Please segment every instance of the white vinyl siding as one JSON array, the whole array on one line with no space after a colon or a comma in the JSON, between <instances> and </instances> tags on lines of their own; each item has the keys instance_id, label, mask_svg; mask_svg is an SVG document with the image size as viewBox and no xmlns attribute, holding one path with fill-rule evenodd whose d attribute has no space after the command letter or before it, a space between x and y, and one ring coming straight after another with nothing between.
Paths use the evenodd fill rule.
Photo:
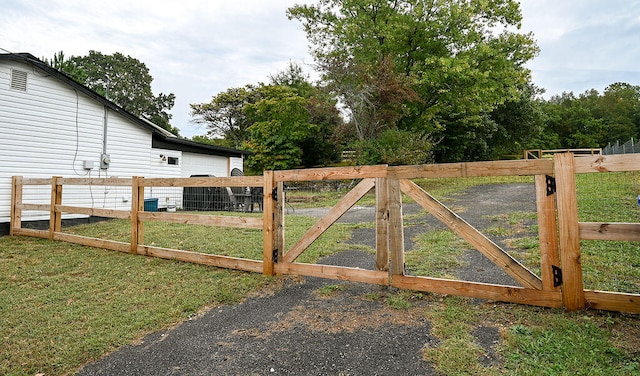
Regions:
<instances>
[{"instance_id":1,"label":"white vinyl siding","mask_svg":"<svg viewBox=\"0 0 640 376\"><path fill-rule=\"evenodd\" d=\"M233 170L233 168L238 168L238 169L243 171L243 158L239 158L234 157L230 158L229 171Z\"/></svg>"},{"instance_id":2,"label":"white vinyl siding","mask_svg":"<svg viewBox=\"0 0 640 376\"><path fill-rule=\"evenodd\" d=\"M194 175L213 175L217 177L224 177L229 176L228 163L228 157L206 155L184 152L182 156L182 177L188 177Z\"/></svg>"},{"instance_id":3,"label":"white vinyl siding","mask_svg":"<svg viewBox=\"0 0 640 376\"><path fill-rule=\"evenodd\" d=\"M128 178L133 176L156 177L186 177L196 174L207 174L226 177L232 167L242 168L242 158L230 158L211 155L152 148L152 131L113 110L108 110L107 139L106 151L110 156L111 161L108 169L100 169L100 162L103 151L105 108L100 102L77 91L66 83L28 64L4 59L0 63L0 223L8 222L10 218L11 176L21 176L32 178L49 178L53 176L74 177L115 177ZM63 204L86 207L128 209L131 204L131 187L111 187L95 186L91 187L65 186L63 192ZM24 201L29 203L50 204L50 187L24 187ZM26 82L27 92L11 88L12 70L27 72ZM149 198L160 198L158 208L165 208L169 193L155 187L146 191L145 196ZM48 213L43 212L23 211L23 220L48 219ZM179 159L178 165L171 165L161 159L160 154ZM181 202L182 189L171 195L177 203ZM94 165L90 170L84 169L85 162Z\"/></svg>"},{"instance_id":4,"label":"white vinyl siding","mask_svg":"<svg viewBox=\"0 0 640 376\"><path fill-rule=\"evenodd\" d=\"M93 99L87 97L68 86L33 68L17 62L0 64L0 156L2 160L0 167L0 222L8 222L10 213L11 175L48 178L54 175L68 177L105 177L109 176L128 177L135 175L146 176L149 171L149 156L151 148L151 131L142 128L112 111L108 112L107 151L111 156L110 169L100 169L100 157L102 153L105 108ZM124 208L130 204L122 188L108 187L94 187L87 189L76 187L65 187L65 205ZM10 90L11 68L28 71L28 92ZM28 187L24 197L31 203L50 203L50 188ZM41 219L43 213L23 212L23 220ZM83 169L84 161L93 162L94 167L91 171ZM71 191L76 198L71 200Z\"/></svg>"},{"instance_id":5,"label":"white vinyl siding","mask_svg":"<svg viewBox=\"0 0 640 376\"><path fill-rule=\"evenodd\" d=\"M171 157L182 159L182 152L173 150L161 149L151 149L149 161L150 167L150 177L177 178L181 177L181 165L168 165L168 158ZM181 208L183 187L154 187L145 189L145 198L158 198L158 209L165 209L169 202L175 203ZM169 200L165 199L169 196Z\"/></svg>"}]
</instances>

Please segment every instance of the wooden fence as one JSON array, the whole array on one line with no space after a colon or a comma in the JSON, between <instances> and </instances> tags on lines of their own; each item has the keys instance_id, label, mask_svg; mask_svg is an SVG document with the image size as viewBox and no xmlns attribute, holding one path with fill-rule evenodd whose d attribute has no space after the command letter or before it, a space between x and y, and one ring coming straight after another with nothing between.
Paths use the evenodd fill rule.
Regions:
<instances>
[{"instance_id":1,"label":"wooden fence","mask_svg":"<svg viewBox=\"0 0 640 376\"><path fill-rule=\"evenodd\" d=\"M557 308L562 307L570 311L588 308L640 313L640 294L584 290L580 244L581 239L640 241L640 223L581 223L578 218L575 174L640 170L640 155L602 156L574 158L572 153L563 153L548 159L390 167L386 165L277 171L267 171L260 177L197 178L152 179L137 177L130 179L90 179L54 177L50 179L13 178L11 234L41 237L119 251L268 274L292 274L363 282L429 292L457 295ZM418 178L458 178L513 175L534 176L541 264L541 274L537 276L495 243L411 180ZM403 192L511 276L521 286L510 286L409 275L405 274L402 205ZM295 262L299 256L334 223L373 188L376 196L376 270ZM263 230L262 261L156 247L145 243L144 226L145 221L158 221ZM264 192L262 218L143 211L145 187L242 187L261 186ZM285 248L285 184L290 182L336 180L357 179L359 183L286 250ZM92 185L131 186L131 210L98 209L62 205L63 186ZM61 232L62 213L129 219L131 223L130 242L122 242L78 236ZM50 230L22 229L21 218L23 210L45 210L50 212ZM28 185L51 185L51 204L23 204L23 187Z\"/></svg>"},{"instance_id":2,"label":"wooden fence","mask_svg":"<svg viewBox=\"0 0 640 376\"><path fill-rule=\"evenodd\" d=\"M540 159L546 156L551 157L558 153L572 153L577 156L597 156L603 154L603 148L575 148L573 149L547 149L549 150L536 149L524 150L524 159Z\"/></svg>"}]
</instances>

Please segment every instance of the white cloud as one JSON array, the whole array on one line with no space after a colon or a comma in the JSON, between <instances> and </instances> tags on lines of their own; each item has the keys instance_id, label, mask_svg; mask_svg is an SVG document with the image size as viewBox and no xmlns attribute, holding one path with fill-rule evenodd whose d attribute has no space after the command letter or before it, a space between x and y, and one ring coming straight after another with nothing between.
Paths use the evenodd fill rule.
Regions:
<instances>
[{"instance_id":1,"label":"white cloud","mask_svg":"<svg viewBox=\"0 0 640 376\"><path fill-rule=\"evenodd\" d=\"M534 83L547 90L547 97L566 91L581 93L592 88L601 91L611 83L621 81L636 85L640 83L640 72L637 67L640 52L635 46L640 35L640 3L621 0L610 0L605 2L597 0L565 0L561 1L541 0L522 0L523 31L533 31L541 51L540 55L528 65L533 72Z\"/></svg>"},{"instance_id":2,"label":"white cloud","mask_svg":"<svg viewBox=\"0 0 640 376\"><path fill-rule=\"evenodd\" d=\"M172 124L180 128L182 134L188 136L206 131L189 125L189 104L207 102L216 94L229 88L267 80L269 75L284 69L289 61L310 62L305 36L295 21L286 19L286 9L300 1L290 0L264 1L254 0L219 1L201 0L166 1L148 0L141 1L121 0L99 1L61 0L26 0L18 1L0 0L0 47L13 52L29 52L38 57L52 57L57 51L64 51L66 55L86 55L91 49L107 54L118 52L137 58L146 64L154 78L153 91L176 94Z\"/></svg>"}]
</instances>

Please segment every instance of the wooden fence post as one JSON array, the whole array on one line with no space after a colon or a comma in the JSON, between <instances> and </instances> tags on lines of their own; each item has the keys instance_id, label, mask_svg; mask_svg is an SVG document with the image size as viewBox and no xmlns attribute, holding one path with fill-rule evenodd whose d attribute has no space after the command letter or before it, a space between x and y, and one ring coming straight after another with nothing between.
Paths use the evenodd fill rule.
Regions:
<instances>
[{"instance_id":1,"label":"wooden fence post","mask_svg":"<svg viewBox=\"0 0 640 376\"><path fill-rule=\"evenodd\" d=\"M560 287L554 285L553 267L560 267L560 263L558 251L558 236L556 214L555 192L551 189L549 184L553 178L542 175L535 175L535 182L538 228L540 249L541 261L541 274L543 290L552 291L557 291Z\"/></svg>"},{"instance_id":2,"label":"wooden fence post","mask_svg":"<svg viewBox=\"0 0 640 376\"><path fill-rule=\"evenodd\" d=\"M14 229L21 229L22 208L17 207L22 204L23 188L23 183L22 185L23 177L21 176L13 176L12 181L11 212L10 227L10 236L14 236Z\"/></svg>"},{"instance_id":3,"label":"wooden fence post","mask_svg":"<svg viewBox=\"0 0 640 376\"><path fill-rule=\"evenodd\" d=\"M562 290L564 306L567 311L573 311L585 308L585 301L581 263L581 257L577 200L575 173L575 162L573 153L559 153L554 156L554 167L556 179L558 219L559 223L560 253L562 272Z\"/></svg>"},{"instance_id":4,"label":"wooden fence post","mask_svg":"<svg viewBox=\"0 0 640 376\"><path fill-rule=\"evenodd\" d=\"M376 200L376 270L383 271L389 271L389 199L387 183L387 178L376 178L375 188Z\"/></svg>"},{"instance_id":5,"label":"wooden fence post","mask_svg":"<svg viewBox=\"0 0 640 376\"><path fill-rule=\"evenodd\" d=\"M274 184L274 175L273 171L264 171L264 180L263 189L264 193L263 210L263 275L274 275L274 247L275 243L274 202L273 196Z\"/></svg>"},{"instance_id":6,"label":"wooden fence post","mask_svg":"<svg viewBox=\"0 0 640 376\"><path fill-rule=\"evenodd\" d=\"M143 223L139 220L138 213L144 210L144 186L140 186L140 177L134 176L132 179L132 187L131 194L132 192L131 213L131 236L130 253L137 253L138 244L144 244L144 230Z\"/></svg>"},{"instance_id":7,"label":"wooden fence post","mask_svg":"<svg viewBox=\"0 0 640 376\"><path fill-rule=\"evenodd\" d=\"M54 232L61 232L61 215L62 213L56 210L56 205L62 205L62 185L58 185L58 179L62 178L59 176L52 176L51 191L50 214L49 237L50 241L54 239Z\"/></svg>"},{"instance_id":8,"label":"wooden fence post","mask_svg":"<svg viewBox=\"0 0 640 376\"><path fill-rule=\"evenodd\" d=\"M402 194L398 179L387 178L389 204L389 247L391 254L391 269L392 275L404 275L405 269L404 246L403 221L402 208Z\"/></svg>"}]
</instances>

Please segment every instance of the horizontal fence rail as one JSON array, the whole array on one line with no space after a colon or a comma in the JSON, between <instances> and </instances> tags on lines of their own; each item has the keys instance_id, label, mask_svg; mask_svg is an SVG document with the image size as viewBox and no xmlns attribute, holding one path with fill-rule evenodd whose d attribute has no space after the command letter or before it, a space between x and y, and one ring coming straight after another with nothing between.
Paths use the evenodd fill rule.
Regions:
<instances>
[{"instance_id":1,"label":"horizontal fence rail","mask_svg":"<svg viewBox=\"0 0 640 376\"><path fill-rule=\"evenodd\" d=\"M355 281L444 294L450 294L572 310L592 308L640 313L640 294L584 290L580 240L640 241L640 223L579 222L577 213L576 174L630 171L640 171L640 155L605 156L600 154L577 158L571 153L556 153L554 158L409 166L361 166L278 171L265 171L263 176L176 178L111 178L95 179L54 177L47 179L13 178L11 224L11 235L26 235L143 255L262 273L266 275L291 274ZM411 179L486 177L487 176L534 176L540 257L540 276L536 275L452 210L414 183ZM509 286L409 275L404 270L403 194L411 198L426 212L432 215L512 277L521 286ZM375 270L299 262L298 258L323 234L361 199L371 191L375 192L375 219L376 239ZM149 221L262 231L262 260L256 260L167 248L145 242L144 224ZM302 182L340 181L351 180L346 194L298 239L289 239L289 247L285 245L285 218L287 214L287 190ZM85 237L61 232L62 216L68 214L122 219L131 222L128 242ZM209 193L222 192L228 203L223 210L246 211L255 204L256 194L250 192L259 192L261 216L220 215L187 213L191 189ZM104 193L117 186L119 205L126 203L127 207L88 207L82 204L63 204L63 196L87 186L93 202L93 189L104 186ZM22 229L23 211L49 212L49 230ZM25 199L24 186L51 187L50 203L32 203ZM178 189L178 196L169 196L172 189ZM562 272L562 284L558 280L558 270ZM163 208L157 207L165 194Z\"/></svg>"}]
</instances>

